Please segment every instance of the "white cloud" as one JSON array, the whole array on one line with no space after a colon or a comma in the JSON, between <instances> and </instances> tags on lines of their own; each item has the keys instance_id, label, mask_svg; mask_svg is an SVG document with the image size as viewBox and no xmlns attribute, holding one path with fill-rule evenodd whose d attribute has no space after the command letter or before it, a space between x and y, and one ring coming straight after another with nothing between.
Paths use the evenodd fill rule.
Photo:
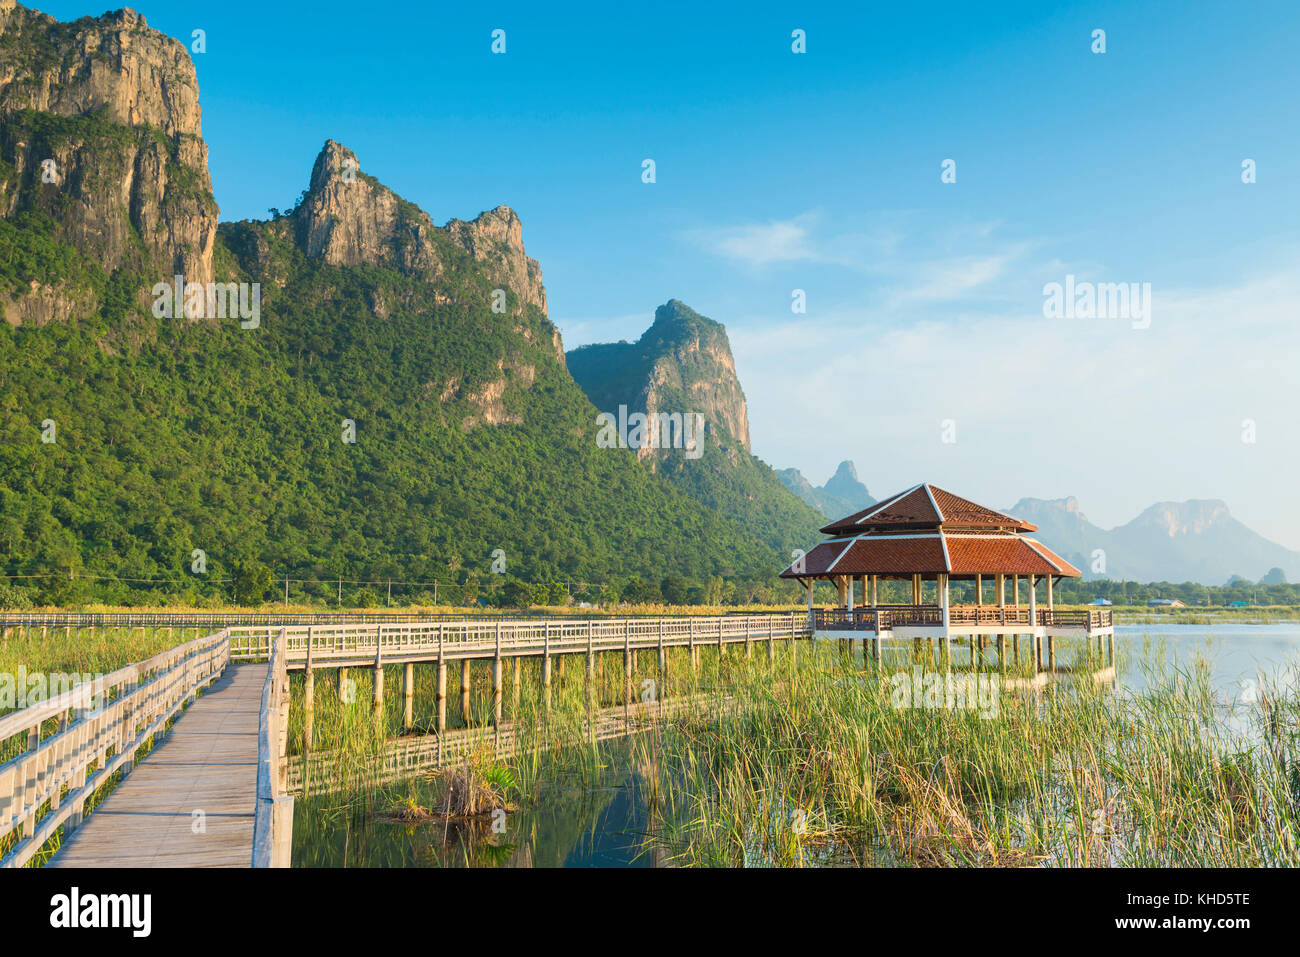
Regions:
<instances>
[{"instance_id":1,"label":"white cloud","mask_svg":"<svg viewBox=\"0 0 1300 957\"><path fill-rule=\"evenodd\" d=\"M684 235L687 239L712 254L758 268L772 263L804 261L821 261L822 255L813 244L811 231L819 215L811 212L786 220L774 220L764 224L748 224L711 229L691 230Z\"/></svg>"}]
</instances>

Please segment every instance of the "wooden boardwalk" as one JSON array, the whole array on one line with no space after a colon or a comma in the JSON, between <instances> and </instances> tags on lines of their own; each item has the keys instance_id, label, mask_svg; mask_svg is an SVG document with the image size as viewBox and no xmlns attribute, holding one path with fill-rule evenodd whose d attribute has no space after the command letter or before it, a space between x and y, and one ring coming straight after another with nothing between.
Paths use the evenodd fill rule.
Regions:
<instances>
[{"instance_id":1,"label":"wooden boardwalk","mask_svg":"<svg viewBox=\"0 0 1300 957\"><path fill-rule=\"evenodd\" d=\"M95 812L89 816L47 866L56 867L167 867L172 866L249 867L252 857L257 773L260 700L267 671L265 665L231 666L177 721L167 737L131 773ZM196 834L196 812L202 812L203 828Z\"/></svg>"}]
</instances>

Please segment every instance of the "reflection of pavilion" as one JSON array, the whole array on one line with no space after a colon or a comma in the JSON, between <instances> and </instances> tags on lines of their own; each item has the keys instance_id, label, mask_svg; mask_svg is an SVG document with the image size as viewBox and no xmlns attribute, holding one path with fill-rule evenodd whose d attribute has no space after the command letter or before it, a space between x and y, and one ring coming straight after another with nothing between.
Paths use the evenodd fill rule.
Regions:
<instances>
[{"instance_id":1,"label":"reflection of pavilion","mask_svg":"<svg viewBox=\"0 0 1300 957\"><path fill-rule=\"evenodd\" d=\"M1036 531L1036 526L972 502L930 484L921 484L820 529L829 537L782 571L782 577L801 580L807 589L810 620L817 634L843 638L874 636L874 653L879 659L883 638L941 639L968 636L983 646L988 636L996 636L1001 653L1006 636L1031 638L1036 662L1042 662L1042 638L1069 637L1110 640L1113 655L1113 619L1109 609L1056 610L1053 605L1053 582L1061 577L1080 577L1080 571L1027 534ZM911 603L882 605L876 601L879 581L911 581ZM839 599L829 610L814 606L814 586L819 579L834 582ZM975 603L953 606L948 599L953 581L973 582ZM1042 596L1045 607L1039 605L1039 579L1045 583ZM1011 585L1012 603L1007 602L1008 579Z\"/></svg>"}]
</instances>

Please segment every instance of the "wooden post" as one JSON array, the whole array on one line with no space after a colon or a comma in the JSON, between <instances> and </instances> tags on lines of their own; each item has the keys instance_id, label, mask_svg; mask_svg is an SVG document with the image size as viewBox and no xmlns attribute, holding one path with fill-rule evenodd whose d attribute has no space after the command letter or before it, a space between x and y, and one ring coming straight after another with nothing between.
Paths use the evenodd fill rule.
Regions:
<instances>
[{"instance_id":1,"label":"wooden post","mask_svg":"<svg viewBox=\"0 0 1300 957\"><path fill-rule=\"evenodd\" d=\"M383 669L381 656L382 652L382 625L376 625L376 653L373 668L374 672L373 689L373 715L377 721L382 716L383 695Z\"/></svg>"},{"instance_id":2,"label":"wooden post","mask_svg":"<svg viewBox=\"0 0 1300 957\"><path fill-rule=\"evenodd\" d=\"M313 629L310 625L307 632L307 654L305 668L304 691L304 747L309 753L313 745L314 709Z\"/></svg>"},{"instance_id":3,"label":"wooden post","mask_svg":"<svg viewBox=\"0 0 1300 957\"><path fill-rule=\"evenodd\" d=\"M1047 636L1047 642L1049 669L1054 672L1056 668L1055 659L1055 636L1049 633Z\"/></svg>"},{"instance_id":4,"label":"wooden post","mask_svg":"<svg viewBox=\"0 0 1300 957\"><path fill-rule=\"evenodd\" d=\"M549 644L549 623L545 623L544 628L544 641L542 661L542 684L544 708L549 711L551 704L552 661Z\"/></svg>"},{"instance_id":5,"label":"wooden post","mask_svg":"<svg viewBox=\"0 0 1300 957\"><path fill-rule=\"evenodd\" d=\"M441 656L437 662L436 692L437 726L437 731L440 735L444 733L446 728L446 714L447 670L445 661Z\"/></svg>"},{"instance_id":6,"label":"wooden post","mask_svg":"<svg viewBox=\"0 0 1300 957\"><path fill-rule=\"evenodd\" d=\"M633 690L632 677L632 658L630 646L630 621L624 620L624 661L625 683L625 704L630 705L632 701Z\"/></svg>"},{"instance_id":7,"label":"wooden post","mask_svg":"<svg viewBox=\"0 0 1300 957\"><path fill-rule=\"evenodd\" d=\"M503 681L503 664L498 645L497 653L493 660L493 675L494 726L499 728L503 719L503 703L502 699Z\"/></svg>"},{"instance_id":8,"label":"wooden post","mask_svg":"<svg viewBox=\"0 0 1300 957\"><path fill-rule=\"evenodd\" d=\"M413 726L414 688L415 683L414 676L414 662L407 662L404 666L404 729L410 731Z\"/></svg>"},{"instance_id":9,"label":"wooden post","mask_svg":"<svg viewBox=\"0 0 1300 957\"><path fill-rule=\"evenodd\" d=\"M688 623L689 627L689 631L688 644L691 664L693 672L698 672L698 653L695 644L695 628L694 619L690 618Z\"/></svg>"},{"instance_id":10,"label":"wooden post","mask_svg":"<svg viewBox=\"0 0 1300 957\"><path fill-rule=\"evenodd\" d=\"M589 692L595 680L595 668L596 664L595 655L593 644L593 623L591 619L588 619L586 626L587 647L586 656L586 680L587 688Z\"/></svg>"},{"instance_id":11,"label":"wooden post","mask_svg":"<svg viewBox=\"0 0 1300 957\"><path fill-rule=\"evenodd\" d=\"M666 677L667 668L666 650L664 645L663 630L663 619L659 618L657 625L658 653L658 665L661 681Z\"/></svg>"},{"instance_id":12,"label":"wooden post","mask_svg":"<svg viewBox=\"0 0 1300 957\"><path fill-rule=\"evenodd\" d=\"M513 695L512 702L512 717L518 712L520 699L521 687L521 657L517 655L512 658Z\"/></svg>"},{"instance_id":13,"label":"wooden post","mask_svg":"<svg viewBox=\"0 0 1300 957\"><path fill-rule=\"evenodd\" d=\"M470 723L470 702L471 680L471 659L466 658L461 661L461 680L460 684L461 712L466 728Z\"/></svg>"}]
</instances>

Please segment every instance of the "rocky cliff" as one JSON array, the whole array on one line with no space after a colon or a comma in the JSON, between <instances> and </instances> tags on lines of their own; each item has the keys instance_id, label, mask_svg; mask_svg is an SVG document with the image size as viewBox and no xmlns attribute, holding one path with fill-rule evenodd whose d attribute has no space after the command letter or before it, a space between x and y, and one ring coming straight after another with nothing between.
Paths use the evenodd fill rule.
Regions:
<instances>
[{"instance_id":1,"label":"rocky cliff","mask_svg":"<svg viewBox=\"0 0 1300 957\"><path fill-rule=\"evenodd\" d=\"M675 298L656 309L654 322L637 342L583 346L567 354L571 372L595 405L604 412L616 413L619 405L648 414L697 412L704 415L708 434L730 441L747 455L751 451L747 407L724 326L699 314ZM643 458L654 453L650 448L640 449Z\"/></svg>"},{"instance_id":2,"label":"rocky cliff","mask_svg":"<svg viewBox=\"0 0 1300 957\"><path fill-rule=\"evenodd\" d=\"M137 274L143 288L182 272L188 281L211 282L218 213L207 168L207 149L201 136L197 80L188 52L181 43L149 28L143 17L128 9L64 24L8 0L0 0L0 216L76 250L109 276L122 269ZM5 314L11 323L51 321L93 310L103 297L102 282L51 282L39 275L0 292L7 300Z\"/></svg>"},{"instance_id":3,"label":"rocky cliff","mask_svg":"<svg viewBox=\"0 0 1300 957\"><path fill-rule=\"evenodd\" d=\"M703 454L696 459L679 448L639 448L637 454L646 466L658 472L703 504L742 523L785 555L794 547L806 547L822 521L817 512L789 491L769 466L752 453L745 396L739 380L725 327L674 299L656 309L654 322L637 341L583 346L566 354L570 372L599 412L617 415L621 404L630 412L704 415Z\"/></svg>"},{"instance_id":4,"label":"rocky cliff","mask_svg":"<svg viewBox=\"0 0 1300 957\"><path fill-rule=\"evenodd\" d=\"M442 277L448 265L438 247L438 236L445 236L483 265L488 275L521 302L546 312L546 298L539 264L525 254L519 217L508 206L498 206L467 222L453 218L445 227L437 227L426 212L406 201L362 171L356 153L333 140L326 141L314 164L307 196L294 213L300 244L308 255L334 265L378 264L434 280Z\"/></svg>"}]
</instances>

